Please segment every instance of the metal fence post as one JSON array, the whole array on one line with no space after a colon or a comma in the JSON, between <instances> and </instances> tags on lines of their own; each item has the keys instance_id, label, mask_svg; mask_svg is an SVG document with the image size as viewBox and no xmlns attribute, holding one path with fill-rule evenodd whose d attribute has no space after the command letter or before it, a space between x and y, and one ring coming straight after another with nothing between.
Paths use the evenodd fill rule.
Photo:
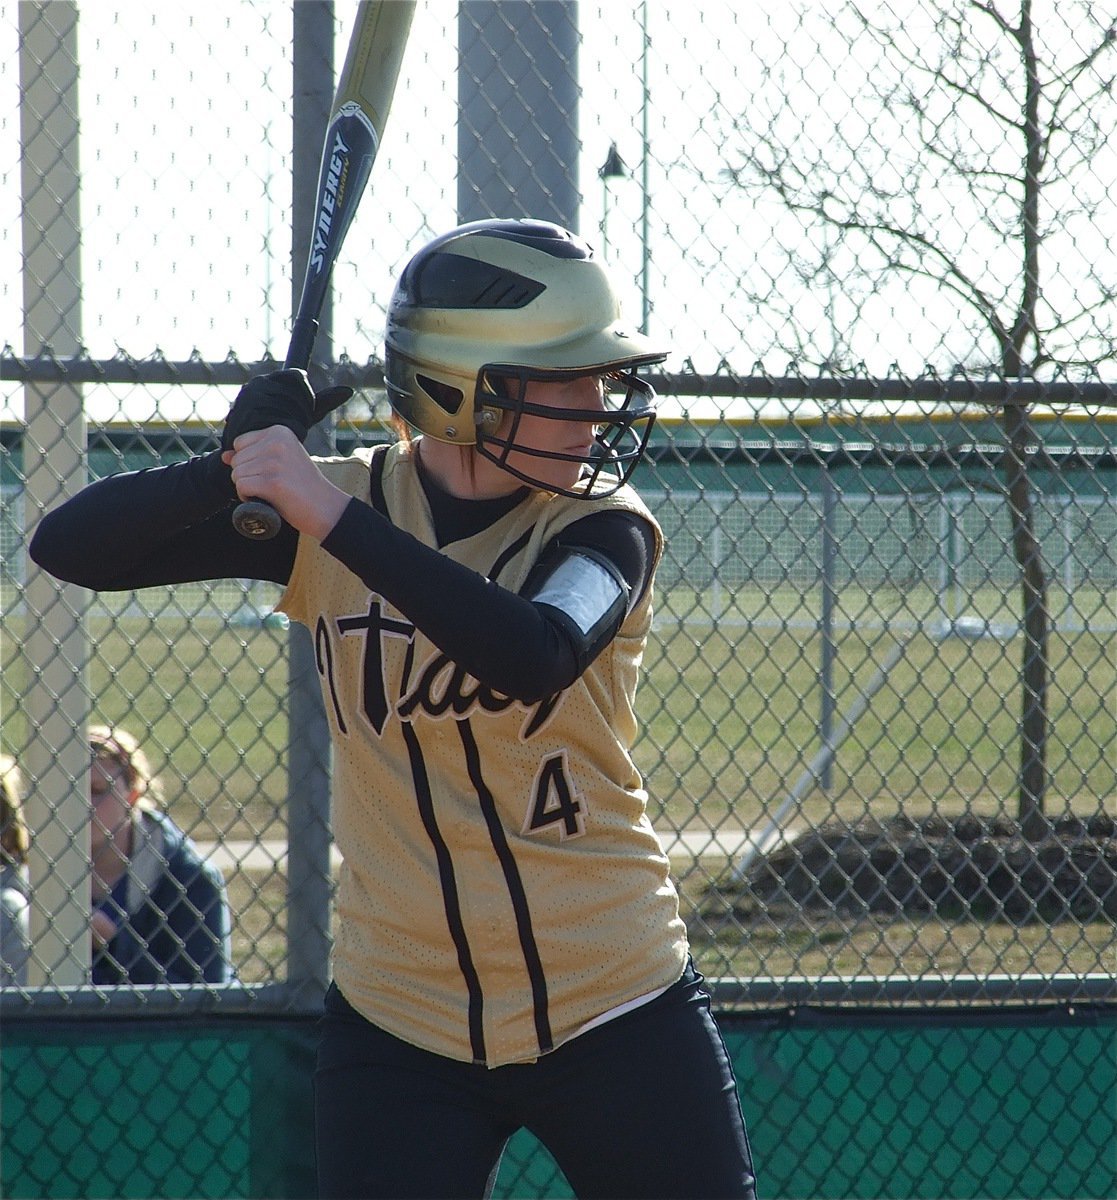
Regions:
<instances>
[{"instance_id":1,"label":"metal fence post","mask_svg":"<svg viewBox=\"0 0 1117 1200\"><path fill-rule=\"evenodd\" d=\"M501 0L469 0L459 8L458 215L462 222L491 217L531 217L552 221L577 231L581 196L578 186L578 6L568 0Z\"/></svg>"},{"instance_id":2,"label":"metal fence post","mask_svg":"<svg viewBox=\"0 0 1117 1200\"><path fill-rule=\"evenodd\" d=\"M86 981L90 962L88 744L85 737L90 701L86 677L89 647L85 621L85 589L57 581L30 563L27 575L25 656L35 669L23 709L30 733L21 764L35 784L27 801L32 831L32 982L74 987ZM21 166L24 311L24 340L29 352L38 354L45 346L61 356L76 353L81 345L81 299L78 126L77 5L71 2L33 3L19 3ZM27 432L24 448L26 498L24 509L27 536L43 512L85 485L86 444L82 387L68 382L26 384L24 389Z\"/></svg>"},{"instance_id":3,"label":"metal fence post","mask_svg":"<svg viewBox=\"0 0 1117 1200\"><path fill-rule=\"evenodd\" d=\"M325 992L329 972L330 854L330 735L319 688L311 633L301 625L292 625L289 638L288 853L288 982L294 1002L313 1006ZM315 203L321 148L334 92L334 6L332 2L294 2L294 51L292 312L307 260L304 231L311 227L310 216ZM315 360L332 361L332 303L328 295L321 314ZM306 446L313 453L331 453L333 446L329 429L318 426L309 435ZM311 384L320 388L322 381L312 369Z\"/></svg>"}]
</instances>

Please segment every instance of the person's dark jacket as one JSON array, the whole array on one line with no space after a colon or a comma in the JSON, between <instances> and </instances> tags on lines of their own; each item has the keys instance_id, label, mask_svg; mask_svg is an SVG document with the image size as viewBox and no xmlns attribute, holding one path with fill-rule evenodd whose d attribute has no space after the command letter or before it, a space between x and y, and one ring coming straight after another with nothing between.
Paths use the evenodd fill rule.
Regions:
<instances>
[{"instance_id":1,"label":"person's dark jacket","mask_svg":"<svg viewBox=\"0 0 1117 1200\"><path fill-rule=\"evenodd\" d=\"M146 810L137 814L134 843L127 876L126 901L127 917L111 940L93 956L92 972L94 984L221 983L231 980L230 915L224 881L218 868L202 859L192 841L164 814Z\"/></svg>"}]
</instances>

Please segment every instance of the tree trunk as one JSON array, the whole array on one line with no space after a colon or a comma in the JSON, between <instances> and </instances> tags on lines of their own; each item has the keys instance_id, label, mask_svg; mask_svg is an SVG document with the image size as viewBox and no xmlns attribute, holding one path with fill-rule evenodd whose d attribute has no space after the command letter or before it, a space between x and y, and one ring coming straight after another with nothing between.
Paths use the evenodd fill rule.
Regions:
<instances>
[{"instance_id":1,"label":"tree trunk","mask_svg":"<svg viewBox=\"0 0 1117 1200\"><path fill-rule=\"evenodd\" d=\"M1024 643L1021 675L1022 689L1018 818L1025 839L1039 841L1049 828L1045 815L1047 726L1048 622L1046 578L1034 524L1034 514L1026 464L1030 428L1026 405L1011 400L1004 409L1007 449L1005 473L1014 553L1021 577Z\"/></svg>"}]
</instances>

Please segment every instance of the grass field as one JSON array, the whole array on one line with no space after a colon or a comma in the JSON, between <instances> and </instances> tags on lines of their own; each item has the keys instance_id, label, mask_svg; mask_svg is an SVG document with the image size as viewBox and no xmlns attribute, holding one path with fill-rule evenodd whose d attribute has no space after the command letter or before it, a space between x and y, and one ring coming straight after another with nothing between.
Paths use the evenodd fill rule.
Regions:
<instances>
[{"instance_id":1,"label":"grass field","mask_svg":"<svg viewBox=\"0 0 1117 1200\"><path fill-rule=\"evenodd\" d=\"M89 675L95 718L147 729L170 809L185 827L205 829L207 839L269 837L286 798L286 632L260 625L229 628L215 619L125 617L89 619L93 652ZM638 706L645 729L637 750L657 818L672 828L756 825L782 800L819 746L819 635L801 630L746 623L702 627L676 623L660 628L649 646ZM1022 639L938 640L918 632L837 755L829 791L806 798L803 822L903 811L914 818L935 810L1014 811ZM1117 793L1117 634L1053 634L1050 643L1050 812L1090 812ZM895 639L894 633L851 630L837 636L832 687L839 716L868 684ZM29 736L21 698L32 673L22 654L23 618L3 621L0 655L4 749L18 754Z\"/></svg>"},{"instance_id":2,"label":"grass field","mask_svg":"<svg viewBox=\"0 0 1117 1200\"><path fill-rule=\"evenodd\" d=\"M868 975L879 979L900 973L908 977L949 978L956 975L1037 975L1111 973L1117 952L1117 936L1113 925L1102 921L1083 924L1068 922L1034 927L992 922L942 921L923 917L912 920L852 924L827 923L712 938L690 924L694 957L699 969L710 977L739 979L850 976Z\"/></svg>"},{"instance_id":3,"label":"grass field","mask_svg":"<svg viewBox=\"0 0 1117 1200\"><path fill-rule=\"evenodd\" d=\"M746 979L870 975L883 978L900 972L909 976L967 974L1087 974L1112 970L1117 957L1117 927L1105 922L1018 926L1002 922L945 921L926 916L889 921L873 919L817 922L805 920L764 929L711 931L706 923L693 919L699 891L711 885L711 875L697 870L679 883L696 963L707 976ZM237 871L229 879L230 904L239 916L234 933L234 958L241 983L265 983L284 978L286 881L282 871Z\"/></svg>"},{"instance_id":4,"label":"grass field","mask_svg":"<svg viewBox=\"0 0 1117 1200\"><path fill-rule=\"evenodd\" d=\"M649 648L640 707L647 727L639 756L652 794L672 827L717 826L727 819L751 828L780 803L820 746L819 635L745 627L715 627L699 640L684 627L656 640ZM800 813L801 823L903 812L914 819L933 812L1015 813L1022 639L938 640L917 632L835 757L830 789L807 796ZM1086 814L1117 794L1117 635L1058 634L1050 637L1049 734L1050 815L1071 811ZM885 632L870 638L854 630L837 638L833 686L839 716L870 683L896 638Z\"/></svg>"},{"instance_id":5,"label":"grass field","mask_svg":"<svg viewBox=\"0 0 1117 1200\"><path fill-rule=\"evenodd\" d=\"M650 790L654 823L661 829L748 829L763 824L796 784L819 745L821 641L801 598L769 596L763 612L747 602L715 624L662 620L648 649L639 707L645 730L636 752ZM212 616L90 617L92 653L89 675L95 718L145 730L173 817L200 842L286 840L286 632L258 623L230 627ZM1015 813L1022 639L940 637L918 631L837 753L828 787L808 790L790 820L800 830L838 818ZM923 921L776 930L697 939L698 954L711 974L774 975L915 969L1091 971L1113 960L1113 928L1073 925L1023 930ZM1117 636L1111 623L1101 632L1060 632L1050 638L1048 813L1088 815L1117 801ZM237 870L229 879L237 919L237 963L246 982L273 978L283 961L285 881L280 872ZM866 621L835 625L832 691L839 716L868 685L897 637L889 628ZM3 749L18 754L31 736L22 700L33 673L22 652L24 619L8 615L0 627L0 700ZM697 888L716 887L716 869L704 862L680 873L689 912ZM881 612L881 598L846 598L845 612ZM664 612L686 612L686 598L671 596Z\"/></svg>"}]
</instances>

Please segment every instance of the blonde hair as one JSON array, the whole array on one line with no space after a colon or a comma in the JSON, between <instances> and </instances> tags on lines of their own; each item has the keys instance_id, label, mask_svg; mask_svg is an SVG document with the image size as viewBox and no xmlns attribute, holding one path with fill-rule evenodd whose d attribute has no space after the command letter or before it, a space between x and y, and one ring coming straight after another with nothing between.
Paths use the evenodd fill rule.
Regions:
<instances>
[{"instance_id":1,"label":"blonde hair","mask_svg":"<svg viewBox=\"0 0 1117 1200\"><path fill-rule=\"evenodd\" d=\"M22 802L25 794L23 776L14 758L6 754L0 754L0 862L22 865L27 863L30 846L30 836L22 808Z\"/></svg>"},{"instance_id":2,"label":"blonde hair","mask_svg":"<svg viewBox=\"0 0 1117 1200\"><path fill-rule=\"evenodd\" d=\"M135 806L154 810L162 801L160 784L153 772L148 759L135 736L125 729L96 725L89 728L89 741L94 760L112 764L122 771L130 791L136 792Z\"/></svg>"}]
</instances>

